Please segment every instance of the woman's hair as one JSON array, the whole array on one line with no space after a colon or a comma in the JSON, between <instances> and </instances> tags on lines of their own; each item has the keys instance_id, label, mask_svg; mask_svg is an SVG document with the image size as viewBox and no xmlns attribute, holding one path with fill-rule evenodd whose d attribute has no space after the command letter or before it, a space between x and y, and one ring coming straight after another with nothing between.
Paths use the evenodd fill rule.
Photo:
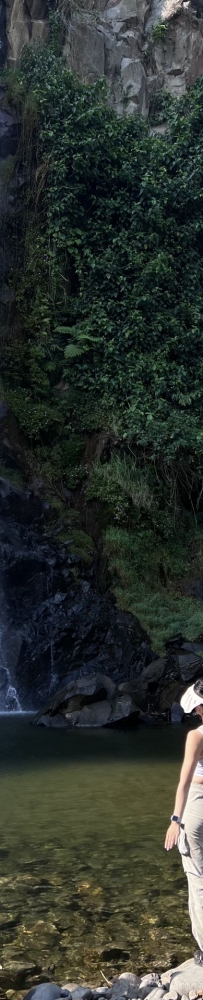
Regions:
<instances>
[{"instance_id":1,"label":"woman's hair","mask_svg":"<svg viewBox=\"0 0 203 1000\"><path fill-rule=\"evenodd\" d=\"M200 697L202 697L202 703L203 701L203 677L197 679L194 684L194 692Z\"/></svg>"}]
</instances>

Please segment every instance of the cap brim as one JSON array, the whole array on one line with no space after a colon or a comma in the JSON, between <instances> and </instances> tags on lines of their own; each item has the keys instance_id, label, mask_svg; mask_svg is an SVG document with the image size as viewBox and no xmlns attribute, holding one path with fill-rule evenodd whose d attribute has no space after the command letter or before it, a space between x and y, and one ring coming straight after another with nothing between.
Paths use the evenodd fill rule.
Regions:
<instances>
[{"instance_id":1,"label":"cap brim","mask_svg":"<svg viewBox=\"0 0 203 1000\"><path fill-rule=\"evenodd\" d=\"M182 697L180 701L180 704L183 709L185 714L189 714L190 713L197 707L201 704L203 704L203 695L202 698L194 692L194 685L191 685L186 691Z\"/></svg>"}]
</instances>

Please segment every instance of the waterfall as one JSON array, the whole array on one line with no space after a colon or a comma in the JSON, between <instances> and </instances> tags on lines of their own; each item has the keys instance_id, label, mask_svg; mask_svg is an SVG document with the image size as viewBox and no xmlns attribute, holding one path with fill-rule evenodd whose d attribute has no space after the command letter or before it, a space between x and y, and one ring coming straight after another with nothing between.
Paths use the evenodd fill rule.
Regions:
<instances>
[{"instance_id":1,"label":"waterfall","mask_svg":"<svg viewBox=\"0 0 203 1000\"><path fill-rule=\"evenodd\" d=\"M0 633L0 714L18 712L18 713L22 711L20 703L16 689L13 683L10 671L6 661L6 657L4 649L4 636L6 624L6 611L4 607L3 587L0 585L1 610Z\"/></svg>"},{"instance_id":2,"label":"waterfall","mask_svg":"<svg viewBox=\"0 0 203 1000\"><path fill-rule=\"evenodd\" d=\"M12 685L11 680L9 669L5 665L2 659L1 652L0 650L0 714L18 712L22 711L21 707L15 686Z\"/></svg>"}]
</instances>

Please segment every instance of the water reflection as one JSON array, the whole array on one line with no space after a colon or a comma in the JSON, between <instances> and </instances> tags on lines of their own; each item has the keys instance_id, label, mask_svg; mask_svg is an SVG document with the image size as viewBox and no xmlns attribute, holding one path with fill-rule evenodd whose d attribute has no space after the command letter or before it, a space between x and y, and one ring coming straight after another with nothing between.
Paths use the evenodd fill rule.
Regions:
<instances>
[{"instance_id":1,"label":"water reflection","mask_svg":"<svg viewBox=\"0 0 203 1000\"><path fill-rule=\"evenodd\" d=\"M35 728L24 718L3 718L0 725L1 797L3 804L0 819L1 848L0 858L2 966L16 960L53 970L53 977L60 982L71 978L96 983L101 980L101 969L107 977L126 968L136 970L163 968L189 956L194 951L187 910L187 888L177 850L167 856L163 848L164 833L174 802L174 794L185 736L184 727L139 728L129 734L117 731L81 732L52 731Z\"/></svg>"}]
</instances>

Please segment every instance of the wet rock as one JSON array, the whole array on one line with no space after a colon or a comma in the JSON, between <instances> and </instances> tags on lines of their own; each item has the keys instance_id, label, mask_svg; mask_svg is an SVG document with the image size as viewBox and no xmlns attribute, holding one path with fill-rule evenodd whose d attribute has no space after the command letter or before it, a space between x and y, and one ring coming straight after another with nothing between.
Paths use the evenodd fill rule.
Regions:
<instances>
[{"instance_id":1,"label":"wet rock","mask_svg":"<svg viewBox=\"0 0 203 1000\"><path fill-rule=\"evenodd\" d=\"M97 998L102 997L103 997L107 1000L111 1000L112 994L112 989L106 986L102 986L100 987L96 987L92 992L93 1000L97 1000Z\"/></svg>"},{"instance_id":2,"label":"wet rock","mask_svg":"<svg viewBox=\"0 0 203 1000\"><path fill-rule=\"evenodd\" d=\"M111 708L107 700L106 701L94 703L92 705L88 705L84 706L80 713L76 713L78 717L74 720L74 724L80 727L101 727L105 725L109 722L111 715ZM71 719L69 719L69 714L66 714L66 719L71 722ZM80 1000L80 998L76 998L76 1000ZM75 713L72 715L75 716Z\"/></svg>"},{"instance_id":3,"label":"wet rock","mask_svg":"<svg viewBox=\"0 0 203 1000\"><path fill-rule=\"evenodd\" d=\"M63 991L66 990L70 991L71 994L77 989L78 985L76 982L68 982L62 986Z\"/></svg>"},{"instance_id":4,"label":"wet rock","mask_svg":"<svg viewBox=\"0 0 203 1000\"><path fill-rule=\"evenodd\" d=\"M16 989L26 988L26 983L30 976L39 975L41 971L41 967L35 964L28 964L21 962L9 959L7 959L3 967L4 968L0 968L0 987L7 987L9 980L10 986L15 986Z\"/></svg>"},{"instance_id":5,"label":"wet rock","mask_svg":"<svg viewBox=\"0 0 203 1000\"><path fill-rule=\"evenodd\" d=\"M156 681L162 677L166 666L166 658L160 658L151 662L143 671L142 676L142 680L147 680L147 682Z\"/></svg>"},{"instance_id":6,"label":"wet rock","mask_svg":"<svg viewBox=\"0 0 203 1000\"><path fill-rule=\"evenodd\" d=\"M134 669L139 669L150 649L150 643L132 615L119 612L112 599L99 593L87 577L87 567L81 564L79 580L74 580L70 574L64 578L64 572L67 568L67 558L68 546L51 543L46 534L46 513L40 499L27 490L20 489L1 477L0 482L0 548L1 570L0 590L2 635L1 659L3 668L2 683L6 687L5 669L9 668L9 685L18 692L19 707L25 710L42 710L46 715L46 702L70 680L78 681L77 693L82 695L81 710L88 698L97 701L97 694L102 685L104 691L99 694L100 700L106 699L111 706L117 690L116 684L125 677L126 662L134 662ZM11 445L19 462L21 453L15 422L10 419L8 410L2 402L0 413L0 446L5 437ZM126 713L122 702L122 716Z\"/></svg>"},{"instance_id":7,"label":"wet rock","mask_svg":"<svg viewBox=\"0 0 203 1000\"><path fill-rule=\"evenodd\" d=\"M203 657L203 643L195 642L183 642L182 645L182 650L190 652L194 654L199 655Z\"/></svg>"},{"instance_id":8,"label":"wet rock","mask_svg":"<svg viewBox=\"0 0 203 1000\"><path fill-rule=\"evenodd\" d=\"M79 986L74 990L72 992L72 1000L92 1000L92 992L90 988L86 987Z\"/></svg>"},{"instance_id":9,"label":"wet rock","mask_svg":"<svg viewBox=\"0 0 203 1000\"><path fill-rule=\"evenodd\" d=\"M139 678L130 681L124 682L118 685L118 691L122 694L128 694L132 696L134 707L137 706L137 710L143 710L143 711L147 708L148 700L148 686L147 682L143 680L142 674Z\"/></svg>"},{"instance_id":10,"label":"wet rock","mask_svg":"<svg viewBox=\"0 0 203 1000\"><path fill-rule=\"evenodd\" d=\"M132 697L129 695L124 695L117 698L114 705L113 710L112 721L114 722L122 719L127 717L134 711L134 707Z\"/></svg>"},{"instance_id":11,"label":"wet rock","mask_svg":"<svg viewBox=\"0 0 203 1000\"><path fill-rule=\"evenodd\" d=\"M199 671L201 674L202 664L201 660L196 654L188 653L181 653L178 657L178 663L182 680L185 682L189 681L198 676Z\"/></svg>"},{"instance_id":12,"label":"wet rock","mask_svg":"<svg viewBox=\"0 0 203 1000\"><path fill-rule=\"evenodd\" d=\"M70 1000L71 1000L71 992L67 989L63 989L55 983L46 982L35 986L26 994L25 1000L59 1000L59 998L67 997Z\"/></svg>"},{"instance_id":13,"label":"wet rock","mask_svg":"<svg viewBox=\"0 0 203 1000\"><path fill-rule=\"evenodd\" d=\"M46 704L41 715L40 711L35 720L38 724L55 725L60 719L69 726L84 727L100 727L108 724L112 725L132 715L138 715L139 711L130 695L118 694L115 683L110 678L98 673L69 682Z\"/></svg>"}]
</instances>

